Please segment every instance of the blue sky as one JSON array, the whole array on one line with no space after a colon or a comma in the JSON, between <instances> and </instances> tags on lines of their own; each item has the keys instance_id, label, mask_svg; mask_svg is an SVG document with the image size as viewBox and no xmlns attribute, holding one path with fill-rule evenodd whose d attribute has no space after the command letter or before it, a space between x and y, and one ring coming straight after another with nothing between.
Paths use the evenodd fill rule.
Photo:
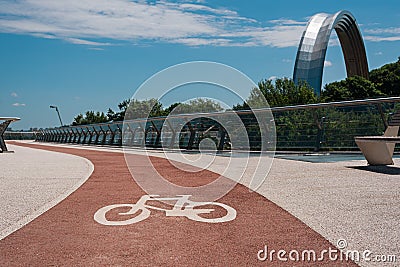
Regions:
<instances>
[{"instance_id":1,"label":"blue sky","mask_svg":"<svg viewBox=\"0 0 400 267\"><path fill-rule=\"evenodd\" d=\"M310 16L320 12L335 13L340 10L349 10L356 17L365 40L370 69L395 61L400 55L400 2L396 0L380 1L350 1L346 0L324 1L309 0L299 1L232 0L210 1L205 0L189 1L70 0L66 1L46 0L6 0L0 2L0 116L21 116L21 121L13 125L13 129L27 129L31 127L50 127L58 125L58 119L54 110L49 109L49 105L58 105L65 125L71 123L74 116L88 110L105 111L110 107L115 110L119 102L130 97L145 80L155 73L175 64L196 60L220 62L231 66L243 72L255 82L272 77L291 77L299 39ZM342 79L346 76L341 50L334 36L327 53L324 83Z\"/></svg>"}]
</instances>

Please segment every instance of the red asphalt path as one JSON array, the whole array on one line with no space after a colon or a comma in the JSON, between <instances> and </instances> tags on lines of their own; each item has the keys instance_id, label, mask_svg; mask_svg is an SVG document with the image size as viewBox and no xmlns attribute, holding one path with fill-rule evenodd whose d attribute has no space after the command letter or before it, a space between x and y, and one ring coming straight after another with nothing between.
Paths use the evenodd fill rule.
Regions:
<instances>
[{"instance_id":1,"label":"red asphalt path","mask_svg":"<svg viewBox=\"0 0 400 267\"><path fill-rule=\"evenodd\" d=\"M269 250L298 250L301 254L302 250L314 250L318 253L323 250L336 249L327 240L296 218L267 199L241 185L236 185L232 191L217 201L233 207L238 212L234 221L213 224L193 221L183 217L167 217L163 211L152 211L150 217L140 222L124 226L106 226L98 223L92 218L96 211L104 206L121 203L136 203L140 197L146 194L134 181L127 167L122 153L55 147L29 144L13 143L17 145L71 154L87 158L95 165L94 172L82 186L63 201L28 224L0 241L0 266L159 266L336 266L358 266L352 262L340 261L330 261L326 253L324 261L313 262L295 261L281 262L274 253L274 260L259 261L256 254L267 245ZM186 173L176 168L165 159L152 158L153 163L168 179L186 184L215 180L220 175L207 171L196 173ZM145 157L137 155L138 162ZM143 175L146 175L146 166L143 166Z\"/></svg>"}]
</instances>

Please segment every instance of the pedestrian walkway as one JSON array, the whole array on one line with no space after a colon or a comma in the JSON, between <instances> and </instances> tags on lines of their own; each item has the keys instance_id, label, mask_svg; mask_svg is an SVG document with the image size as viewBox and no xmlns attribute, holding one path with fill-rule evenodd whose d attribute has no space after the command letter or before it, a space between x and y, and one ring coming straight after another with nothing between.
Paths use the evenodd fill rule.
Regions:
<instances>
[{"instance_id":1,"label":"pedestrian walkway","mask_svg":"<svg viewBox=\"0 0 400 267\"><path fill-rule=\"evenodd\" d=\"M8 147L16 153L11 153L1 154L0 161L1 170L0 175L0 239L26 224L55 205L74 191L89 177L93 170L93 166L91 162L84 158L62 153L58 153L42 150L28 148L12 145Z\"/></svg>"},{"instance_id":2,"label":"pedestrian walkway","mask_svg":"<svg viewBox=\"0 0 400 267\"><path fill-rule=\"evenodd\" d=\"M238 185L218 202L235 209L237 215L234 220L218 223L208 223L196 221L183 216L166 216L165 212L160 211L152 213L146 220L126 225L104 225L94 220L94 214L107 205L122 203L135 203L145 194L133 180L125 164L123 154L98 151L51 147L45 149L87 157L94 165L95 170L89 179L78 189L63 201L24 227L0 241L0 266L46 266L50 265L83 266L115 265L120 266L237 266L265 266L265 262L258 260L257 254L267 246L271 249L313 249L317 251L324 249L336 249L329 242L302 222L259 194L252 192L242 185ZM169 179L176 182L182 178L179 171L162 158L153 158L154 165ZM194 173L192 177L185 174L184 178L195 181L201 179L213 180L219 176L207 170L200 173ZM356 266L350 262L333 263L326 258L318 264L326 266ZM110 213L106 220L115 221L118 214ZM280 266L280 262L275 259L268 265ZM144 157L137 154L137 163L140 165ZM217 211L217 216L223 216L223 211ZM147 170L143 167L143 176ZM123 209L119 213L128 211ZM39 147L35 145L24 146Z\"/></svg>"},{"instance_id":3,"label":"pedestrian walkway","mask_svg":"<svg viewBox=\"0 0 400 267\"><path fill-rule=\"evenodd\" d=\"M95 171L87 182L63 202L19 231L0 242L0 253L11 262L17 263L26 258L35 262L32 258L35 253L43 256L36 259L37 264L43 263L73 265L126 265L130 262L145 266L154 265L186 265L251 266L264 262L257 261L257 252L266 245L271 249L321 250L331 248L340 240L348 250L369 250L376 254L400 256L399 234L400 186L400 161L395 159L397 165L388 167L367 167L365 160L356 160L325 163L314 163L281 159L275 159L265 183L255 193L238 184L229 194L217 201L236 209L237 217L233 220L215 224L207 224L178 216L168 217L164 211L154 211L142 221L122 226L104 226L93 220L94 214L104 206L121 203L134 204L145 195L131 177L120 149L113 148L70 146L65 145L45 146L25 144L31 146L87 157L95 165ZM158 151L151 151L152 161L165 177L179 183L189 183L208 182L217 177L225 168L228 157L216 156L206 171L185 175L164 159L165 154ZM22 244L27 237L35 237L28 248L19 256L14 254L12 248L20 250L26 248ZM138 166L144 166L144 151L132 150ZM343 266L343 262L324 261L309 265ZM61 249L49 252L51 248L40 245L44 240L49 243L57 244ZM50 237L43 237L43 225L51 225ZM187 154L184 156L196 165L196 154ZM381 266L375 262L358 262L362 266ZM248 186L250 176L245 173L242 184ZM236 158L233 166L239 166L244 159ZM268 266L281 266L282 262L275 260ZM249 157L249 166L256 164L255 157ZM140 172L144 178L147 174L147 169L143 167ZM105 221L113 221L113 217L106 217ZM77 252L73 245L81 244Z\"/></svg>"}]
</instances>

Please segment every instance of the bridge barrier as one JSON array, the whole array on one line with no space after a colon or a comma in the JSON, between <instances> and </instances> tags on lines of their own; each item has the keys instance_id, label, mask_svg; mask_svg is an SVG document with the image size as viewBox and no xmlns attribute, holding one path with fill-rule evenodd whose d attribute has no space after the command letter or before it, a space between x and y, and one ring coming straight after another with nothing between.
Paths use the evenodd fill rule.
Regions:
<instances>
[{"instance_id":1,"label":"bridge barrier","mask_svg":"<svg viewBox=\"0 0 400 267\"><path fill-rule=\"evenodd\" d=\"M251 150L260 150L260 129L253 113L267 113L270 109L274 117L275 129L268 129L276 132L276 150L328 151L337 150L358 150L354 140L354 136L373 135L381 135L387 126L387 122L393 112L400 108L400 97L383 98L347 101L314 104L279 107L249 111L231 111L203 114L208 117L190 119L190 114L177 115L171 116L168 120L185 116L187 122L178 134L169 129L166 117L158 117L134 120L85 125L62 127L40 130L36 135L36 140L46 142L71 143L89 145L105 145L160 148L164 147L194 150L199 148L200 141L205 138L213 140L218 150L230 150L230 139L224 128L212 116L222 117L229 112L236 112L245 126L247 131Z\"/></svg>"}]
</instances>

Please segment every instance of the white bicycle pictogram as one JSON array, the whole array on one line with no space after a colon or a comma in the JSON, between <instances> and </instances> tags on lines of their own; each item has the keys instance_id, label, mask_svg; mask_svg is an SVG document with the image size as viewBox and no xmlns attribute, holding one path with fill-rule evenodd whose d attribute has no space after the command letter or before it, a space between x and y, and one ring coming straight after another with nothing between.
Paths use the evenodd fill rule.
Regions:
<instances>
[{"instance_id":1,"label":"white bicycle pictogram","mask_svg":"<svg viewBox=\"0 0 400 267\"><path fill-rule=\"evenodd\" d=\"M143 195L136 204L117 204L109 205L99 209L94 215L94 220L100 224L117 226L133 224L144 220L150 216L151 210L165 211L166 216L183 216L195 221L210 223L219 223L231 221L236 218L236 210L233 208L225 204L216 202L197 202L189 200L192 195L179 195L175 197L161 197L158 195ZM210 205L218 206L225 209L226 213L224 216L217 218L205 218L200 216L200 214L208 214L215 210L211 208L203 209L197 208L196 210L195 207L203 206ZM125 220L109 220L106 218L106 214L113 209L121 208L125 208L127 207L131 209L126 212L121 212L117 214L122 216L138 214L135 216ZM162 201L164 202L175 201L175 204L172 209L166 209L146 204L147 201Z\"/></svg>"}]
</instances>

